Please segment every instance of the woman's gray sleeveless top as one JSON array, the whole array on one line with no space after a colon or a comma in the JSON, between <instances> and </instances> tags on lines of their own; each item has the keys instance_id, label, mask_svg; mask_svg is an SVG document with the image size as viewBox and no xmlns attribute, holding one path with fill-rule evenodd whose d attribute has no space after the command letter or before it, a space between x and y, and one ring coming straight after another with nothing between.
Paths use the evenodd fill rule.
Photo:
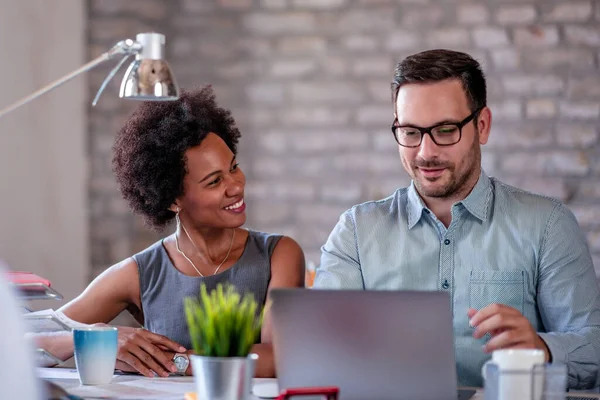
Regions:
<instances>
[{"instance_id":1,"label":"woman's gray sleeveless top","mask_svg":"<svg viewBox=\"0 0 600 400\"><path fill-rule=\"evenodd\" d=\"M216 287L218 283L231 283L239 293L252 293L259 305L264 305L271 276L270 260L274 249L281 236L248 230L249 234L244 251L238 261L230 268L216 275L201 277L193 277L185 275L175 268L166 251L161 240L139 253L133 256L138 266L142 309L146 330L163 335L182 345L187 349L191 349L191 342L188 331L183 304L185 297L195 297L199 295L201 284L205 284L209 292Z\"/></svg>"}]
</instances>

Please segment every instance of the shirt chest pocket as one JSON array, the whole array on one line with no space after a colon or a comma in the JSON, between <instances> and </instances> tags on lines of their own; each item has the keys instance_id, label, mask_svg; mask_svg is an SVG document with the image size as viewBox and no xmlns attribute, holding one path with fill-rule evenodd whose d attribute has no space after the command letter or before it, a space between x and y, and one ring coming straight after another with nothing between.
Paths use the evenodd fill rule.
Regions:
<instances>
[{"instance_id":1,"label":"shirt chest pocket","mask_svg":"<svg viewBox=\"0 0 600 400\"><path fill-rule=\"evenodd\" d=\"M524 302L525 280L525 272L521 270L472 270L470 274L469 285L469 307L479 310L493 303L503 304L516 309L523 314Z\"/></svg>"}]
</instances>

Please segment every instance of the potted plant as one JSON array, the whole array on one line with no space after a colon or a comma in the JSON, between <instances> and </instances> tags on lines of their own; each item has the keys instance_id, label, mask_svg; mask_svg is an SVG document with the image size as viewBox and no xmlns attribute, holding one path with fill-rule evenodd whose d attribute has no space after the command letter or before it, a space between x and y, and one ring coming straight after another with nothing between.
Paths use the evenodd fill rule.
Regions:
<instances>
[{"instance_id":1,"label":"potted plant","mask_svg":"<svg viewBox=\"0 0 600 400\"><path fill-rule=\"evenodd\" d=\"M195 355L190 356L198 399L225 400L246 400L250 395L256 360L258 356L249 352L259 337L263 318L263 311L258 312L259 306L251 294L241 295L230 285L219 285L208 294L206 286L202 285L199 298L185 298L184 306L190 337Z\"/></svg>"}]
</instances>

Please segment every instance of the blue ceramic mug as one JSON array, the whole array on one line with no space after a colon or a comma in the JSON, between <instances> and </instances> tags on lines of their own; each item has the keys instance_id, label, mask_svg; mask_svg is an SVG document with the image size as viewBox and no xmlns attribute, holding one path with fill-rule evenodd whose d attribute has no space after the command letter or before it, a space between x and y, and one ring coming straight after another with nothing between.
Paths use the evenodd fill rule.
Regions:
<instances>
[{"instance_id":1,"label":"blue ceramic mug","mask_svg":"<svg viewBox=\"0 0 600 400\"><path fill-rule=\"evenodd\" d=\"M74 357L80 380L82 385L96 385L107 384L111 382L115 368L118 344L118 331L116 327L98 326L91 326L87 328L79 328L73 330L74 344Z\"/></svg>"}]
</instances>

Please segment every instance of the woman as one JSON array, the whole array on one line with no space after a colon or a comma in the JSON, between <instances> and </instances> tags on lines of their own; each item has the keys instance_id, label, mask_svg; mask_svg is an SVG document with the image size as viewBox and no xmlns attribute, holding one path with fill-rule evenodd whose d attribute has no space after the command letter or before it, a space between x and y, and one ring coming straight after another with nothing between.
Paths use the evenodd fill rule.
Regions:
<instances>
[{"instance_id":1,"label":"woman","mask_svg":"<svg viewBox=\"0 0 600 400\"><path fill-rule=\"evenodd\" d=\"M277 287L302 287L304 280L304 255L298 244L289 237L258 232L241 228L246 220L244 196L245 177L236 160L236 147L240 134L229 111L217 106L212 88L208 86L193 92L184 92L177 102L144 102L129 119L115 138L113 165L122 194L134 211L142 215L150 226L159 230L175 219L175 232L137 254L109 268L95 279L81 295L60 309L69 318L86 324L108 323L126 308L146 329L119 327L119 350L116 368L127 371L137 371L148 376L166 376L177 371L172 359L175 353L190 353L191 346L183 309L183 299L187 296L197 296L202 283L210 290L220 283L230 282L241 292L251 292L259 303L264 305L270 289ZM274 376L269 313L266 309L260 342L251 350L259 355L256 375L263 377ZM38 344L65 359L72 355L72 339L66 337L38 338Z\"/></svg>"}]
</instances>

